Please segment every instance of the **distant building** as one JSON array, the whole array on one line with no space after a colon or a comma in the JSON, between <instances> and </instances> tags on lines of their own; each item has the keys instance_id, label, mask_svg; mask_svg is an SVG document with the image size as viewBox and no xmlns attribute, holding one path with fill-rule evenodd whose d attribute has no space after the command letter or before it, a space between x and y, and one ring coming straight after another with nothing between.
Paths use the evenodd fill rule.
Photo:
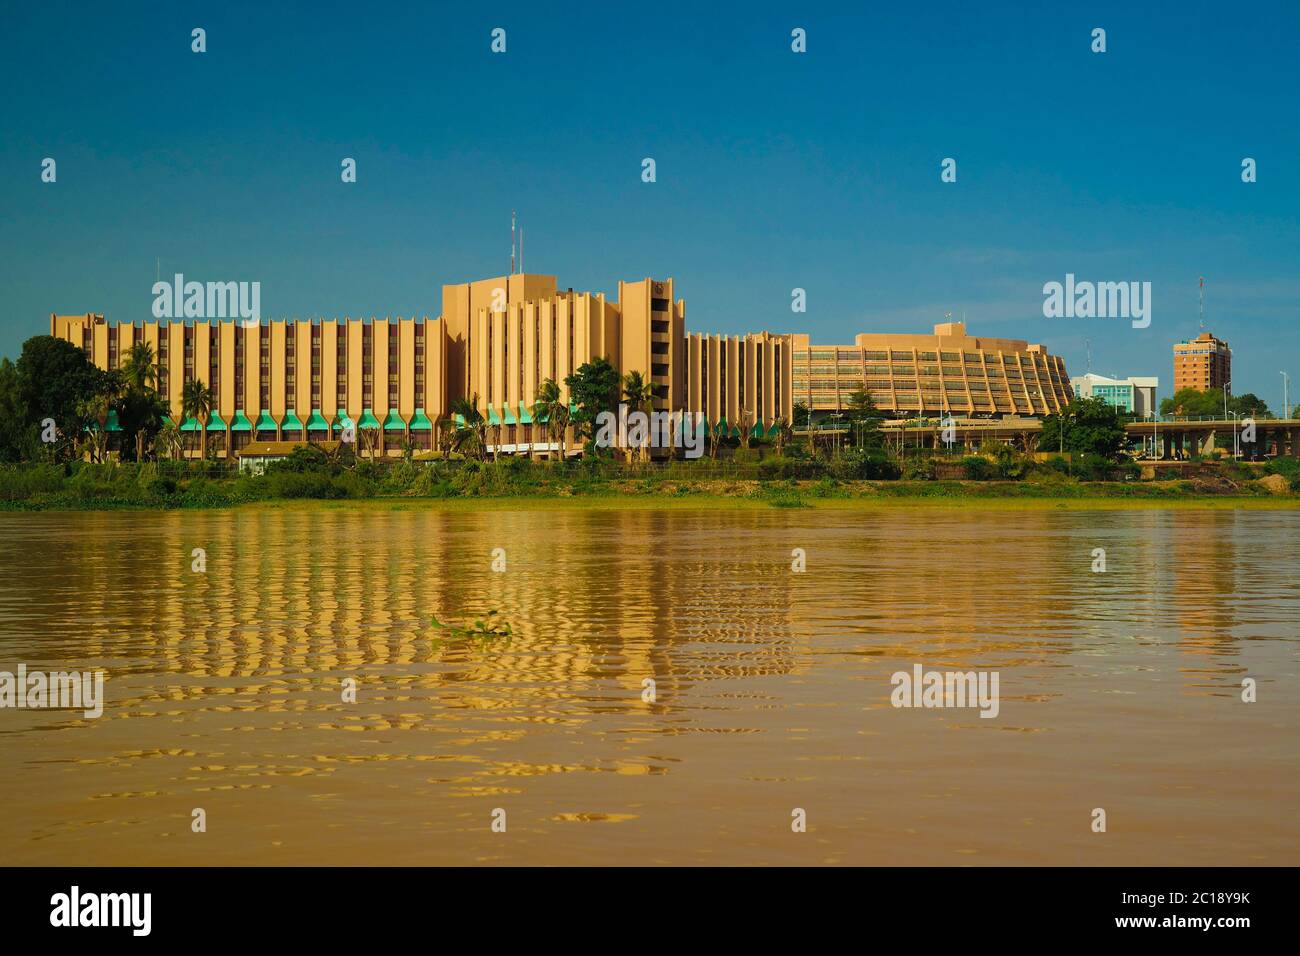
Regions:
<instances>
[{"instance_id":1,"label":"distant building","mask_svg":"<svg viewBox=\"0 0 1300 956\"><path fill-rule=\"evenodd\" d=\"M1174 392L1189 388L1201 391L1217 388L1229 388L1231 381L1231 350L1227 342L1219 339L1207 332L1202 332L1196 339L1173 344Z\"/></svg>"},{"instance_id":2,"label":"distant building","mask_svg":"<svg viewBox=\"0 0 1300 956\"><path fill-rule=\"evenodd\" d=\"M793 358L792 381L793 401L805 403L818 421L846 409L853 391L867 389L877 408L892 417L958 416L976 418L1047 415L1068 405L1070 397L1064 360L1048 353L1042 345L1020 340L968 335L963 322L935 324L933 334L857 334L854 345L812 345L808 334L791 334Z\"/></svg>"},{"instance_id":3,"label":"distant building","mask_svg":"<svg viewBox=\"0 0 1300 956\"><path fill-rule=\"evenodd\" d=\"M1143 417L1151 416L1156 410L1156 392L1158 385L1158 377L1131 377L1124 379L1116 379L1090 373L1070 379L1075 396L1084 399L1097 397L1105 399L1108 403L1128 413Z\"/></svg>"}]
</instances>

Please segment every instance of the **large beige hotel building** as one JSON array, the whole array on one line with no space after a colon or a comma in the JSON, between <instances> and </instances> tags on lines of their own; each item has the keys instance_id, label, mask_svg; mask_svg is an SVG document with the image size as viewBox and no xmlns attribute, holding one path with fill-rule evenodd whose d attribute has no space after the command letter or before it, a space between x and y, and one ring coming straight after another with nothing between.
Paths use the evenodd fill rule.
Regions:
<instances>
[{"instance_id":1,"label":"large beige hotel building","mask_svg":"<svg viewBox=\"0 0 1300 956\"><path fill-rule=\"evenodd\" d=\"M407 441L418 450L434 447L434 432L457 396L476 396L502 451L556 452L530 413L541 382L553 378L567 399L564 379L584 363L605 356L622 373L639 370L655 385L655 410L701 413L714 433L761 435L792 419L796 401L806 404L816 420L843 411L853 390L867 388L888 416L1046 414L1069 403L1069 380L1062 361L1026 341L969 337L958 323L936 326L934 335L859 335L854 346L811 346L806 335L758 333L734 337L686 332L684 300L674 297L673 279L619 282L617 297L559 289L554 276L520 273L443 287L440 317L300 320L107 323L102 315L51 316L51 334L74 343L102 368L118 368L136 342L152 345L159 369L158 389L179 421L183 385L196 377L213 389L216 405L207 428L213 455L231 455L253 441L335 439L346 426L373 431L377 453L397 456ZM186 420L181 425L196 450L199 423Z\"/></svg>"}]
</instances>

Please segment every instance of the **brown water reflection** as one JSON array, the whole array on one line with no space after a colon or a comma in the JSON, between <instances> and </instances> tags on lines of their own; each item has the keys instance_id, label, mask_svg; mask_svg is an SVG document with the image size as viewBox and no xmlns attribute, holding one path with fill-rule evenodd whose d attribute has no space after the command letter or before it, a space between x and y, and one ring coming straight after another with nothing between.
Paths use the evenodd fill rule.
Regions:
<instances>
[{"instance_id":1,"label":"brown water reflection","mask_svg":"<svg viewBox=\"0 0 1300 956\"><path fill-rule=\"evenodd\" d=\"M0 668L107 669L107 704L99 721L62 711L0 711L0 860L12 863L1222 863L1297 864L1297 574L1297 511L888 508L858 511L643 510L454 512L354 507L186 513L0 514ZM990 721L973 711L892 709L889 676L918 662L939 669L998 669L1002 713ZM495 607L515 628L508 640L449 637L429 621L472 619ZM1259 680L1259 703L1240 703L1241 677ZM1091 808L1107 808L1109 833L1089 832ZM207 810L208 833L190 833L191 808ZM808 811L809 833L790 832L793 807ZM1106 548L1108 574L1089 572L1094 547ZM791 574L791 548L807 550L808 572ZM344 678L358 678L358 703L341 702ZM207 573L191 573L192 548L206 549ZM495 807L507 810L508 833L489 830ZM507 549L507 572L489 569L495 547ZM657 681L657 701L642 702L643 679Z\"/></svg>"}]
</instances>

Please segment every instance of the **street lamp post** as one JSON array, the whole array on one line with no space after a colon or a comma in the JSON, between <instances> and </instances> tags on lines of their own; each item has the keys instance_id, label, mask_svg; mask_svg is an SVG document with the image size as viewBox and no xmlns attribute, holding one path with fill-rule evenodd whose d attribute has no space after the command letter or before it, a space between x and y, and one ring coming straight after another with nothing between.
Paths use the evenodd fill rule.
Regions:
<instances>
[{"instance_id":1,"label":"street lamp post","mask_svg":"<svg viewBox=\"0 0 1300 956\"><path fill-rule=\"evenodd\" d=\"M1284 384L1284 419L1289 420L1290 416L1289 395L1289 374L1283 370L1278 373L1283 376Z\"/></svg>"}]
</instances>

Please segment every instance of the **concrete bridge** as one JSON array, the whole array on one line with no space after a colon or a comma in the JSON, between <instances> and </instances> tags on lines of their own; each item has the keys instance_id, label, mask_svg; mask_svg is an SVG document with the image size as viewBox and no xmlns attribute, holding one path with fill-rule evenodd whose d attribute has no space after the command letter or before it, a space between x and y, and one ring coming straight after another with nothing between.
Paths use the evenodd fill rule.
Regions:
<instances>
[{"instance_id":1,"label":"concrete bridge","mask_svg":"<svg viewBox=\"0 0 1300 956\"><path fill-rule=\"evenodd\" d=\"M1241 417L1222 419L1187 419L1147 420L1125 424L1125 430L1131 439L1143 443L1142 457L1170 460L1185 459L1195 455L1213 455L1219 448L1229 455L1235 450L1243 457L1300 456L1300 419L1255 419L1255 442L1244 443L1244 429ZM1005 418L998 420L957 420L953 431L954 447L973 452L986 440L1009 443L1026 452L1050 452L1055 449L1038 447L1042 421L1036 418ZM932 419L923 421L891 420L881 425L887 443L897 448L944 448L941 423ZM812 432L822 443L849 434L848 425L835 428L814 428Z\"/></svg>"}]
</instances>

